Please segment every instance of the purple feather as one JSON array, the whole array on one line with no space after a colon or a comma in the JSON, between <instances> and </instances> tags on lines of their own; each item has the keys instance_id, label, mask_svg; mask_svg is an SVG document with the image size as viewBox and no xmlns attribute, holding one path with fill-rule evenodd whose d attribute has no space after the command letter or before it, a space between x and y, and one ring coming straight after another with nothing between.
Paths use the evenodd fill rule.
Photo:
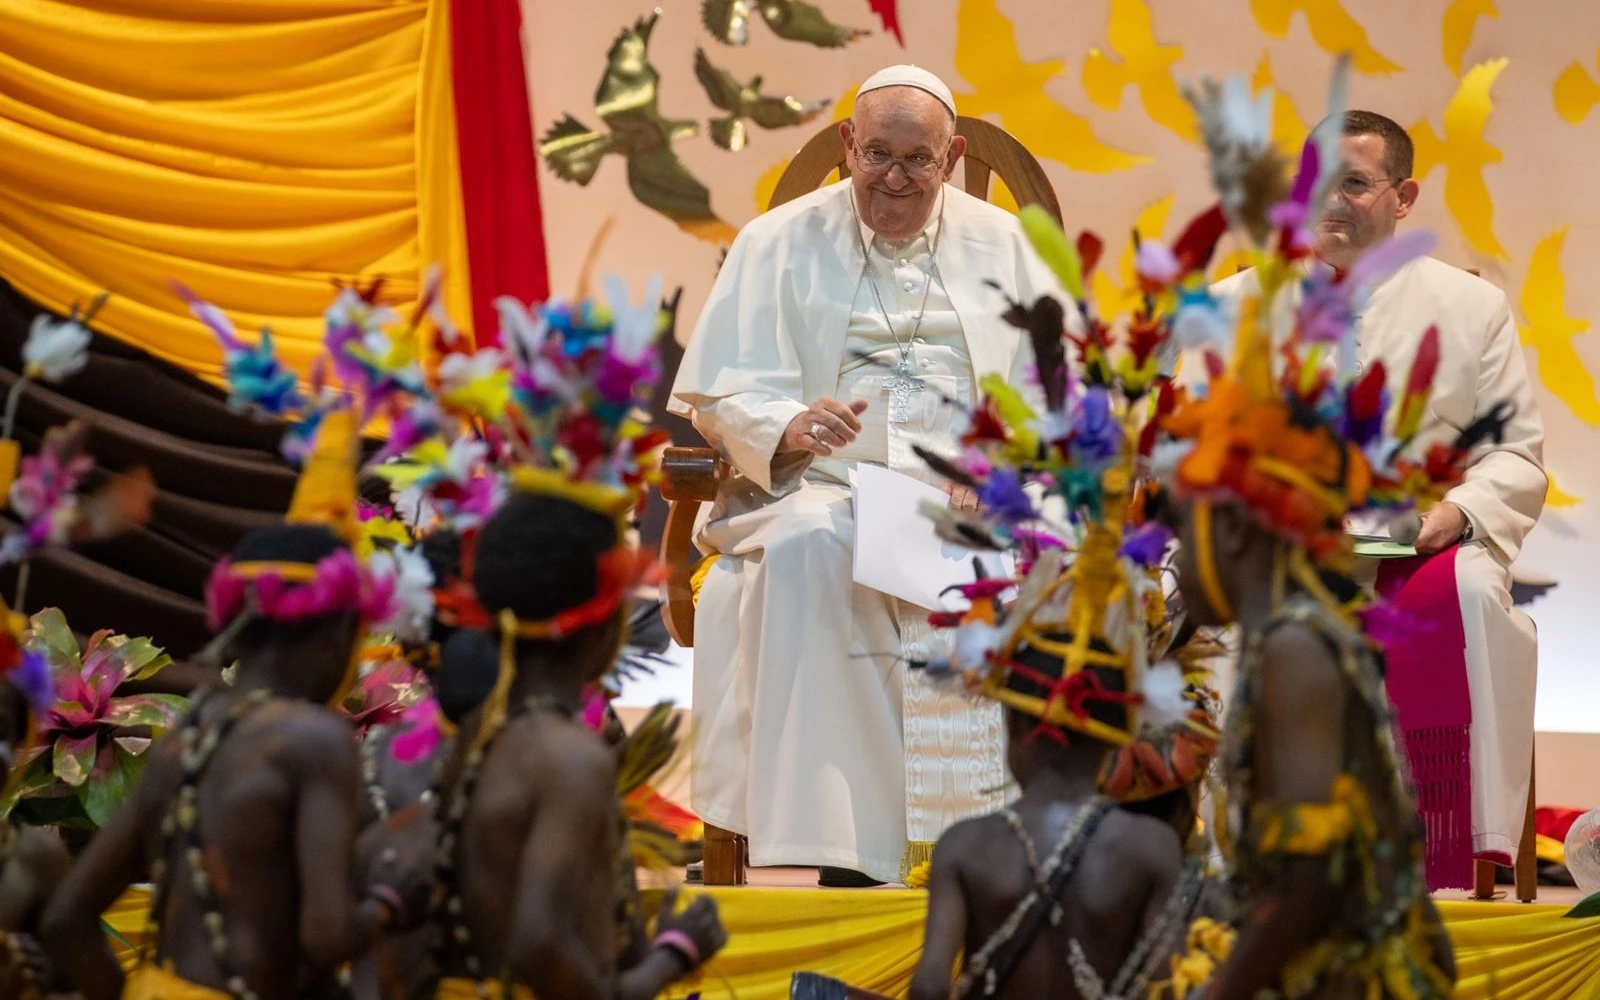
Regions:
<instances>
[{"instance_id":1,"label":"purple feather","mask_svg":"<svg viewBox=\"0 0 1600 1000\"><path fill-rule=\"evenodd\" d=\"M1172 536L1171 530L1156 522L1147 522L1126 536L1119 550L1119 554L1141 567L1149 569L1160 565Z\"/></svg>"},{"instance_id":2,"label":"purple feather","mask_svg":"<svg viewBox=\"0 0 1600 1000\"><path fill-rule=\"evenodd\" d=\"M1437 237L1430 230L1412 230L1394 236L1380 245L1369 250L1356 260L1346 276L1346 283L1356 290L1365 290L1391 275L1410 262L1431 252L1437 244Z\"/></svg>"},{"instance_id":3,"label":"purple feather","mask_svg":"<svg viewBox=\"0 0 1600 1000\"><path fill-rule=\"evenodd\" d=\"M997 468L986 482L978 486L978 497L984 511L1006 523L1016 523L1036 519L1038 515L1031 499L1024 491L1022 480L1015 470L1007 468Z\"/></svg>"}]
</instances>

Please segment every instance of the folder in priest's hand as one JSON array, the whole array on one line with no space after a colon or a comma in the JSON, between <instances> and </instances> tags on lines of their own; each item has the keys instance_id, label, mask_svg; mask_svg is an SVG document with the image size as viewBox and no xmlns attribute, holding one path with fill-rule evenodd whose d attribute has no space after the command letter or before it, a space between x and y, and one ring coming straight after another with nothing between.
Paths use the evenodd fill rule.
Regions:
<instances>
[{"instance_id":1,"label":"folder in priest's hand","mask_svg":"<svg viewBox=\"0 0 1600 1000\"><path fill-rule=\"evenodd\" d=\"M947 589L975 580L974 556L990 577L1009 576L1012 572L1009 555L976 552L939 539L932 522L918 511L923 503L947 504L948 498L941 489L894 470L864 463L856 466L851 475L855 523L853 581L922 608L936 610L950 605Z\"/></svg>"}]
</instances>

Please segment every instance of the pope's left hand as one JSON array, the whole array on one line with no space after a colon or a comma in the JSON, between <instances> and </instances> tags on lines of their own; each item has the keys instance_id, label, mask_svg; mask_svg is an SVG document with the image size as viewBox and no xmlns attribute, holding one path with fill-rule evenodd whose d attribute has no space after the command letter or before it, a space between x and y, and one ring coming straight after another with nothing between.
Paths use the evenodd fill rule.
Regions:
<instances>
[{"instance_id":1,"label":"pope's left hand","mask_svg":"<svg viewBox=\"0 0 1600 1000\"><path fill-rule=\"evenodd\" d=\"M945 485L945 491L950 498L950 509L958 512L969 513L977 512L979 508L979 500L977 492L971 488L951 483Z\"/></svg>"},{"instance_id":2,"label":"pope's left hand","mask_svg":"<svg viewBox=\"0 0 1600 1000\"><path fill-rule=\"evenodd\" d=\"M1458 543L1468 522L1465 514L1459 506L1448 501L1442 501L1421 515L1421 529L1413 545L1419 554L1430 555L1436 554Z\"/></svg>"}]
</instances>

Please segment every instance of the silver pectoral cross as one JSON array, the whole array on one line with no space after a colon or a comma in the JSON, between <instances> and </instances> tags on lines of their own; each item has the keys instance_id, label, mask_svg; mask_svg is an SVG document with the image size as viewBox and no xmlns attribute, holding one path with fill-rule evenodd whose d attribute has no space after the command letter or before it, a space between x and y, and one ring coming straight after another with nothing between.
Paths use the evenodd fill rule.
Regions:
<instances>
[{"instance_id":1,"label":"silver pectoral cross","mask_svg":"<svg viewBox=\"0 0 1600 1000\"><path fill-rule=\"evenodd\" d=\"M912 399L925 388L925 381L913 373L910 355L902 356L892 375L884 381L884 387L890 392L890 405L889 418L891 423L904 424L909 422Z\"/></svg>"}]
</instances>

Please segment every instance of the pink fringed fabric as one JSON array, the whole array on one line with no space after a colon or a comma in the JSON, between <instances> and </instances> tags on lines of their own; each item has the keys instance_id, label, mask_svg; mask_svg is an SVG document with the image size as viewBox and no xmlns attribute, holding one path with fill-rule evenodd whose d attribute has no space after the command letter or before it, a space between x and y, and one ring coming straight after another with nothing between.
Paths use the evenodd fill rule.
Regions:
<instances>
[{"instance_id":1,"label":"pink fringed fabric","mask_svg":"<svg viewBox=\"0 0 1600 1000\"><path fill-rule=\"evenodd\" d=\"M1456 547L1434 556L1385 561L1380 568L1377 591L1389 605L1390 625L1381 636L1387 665L1386 690L1396 713L1426 832L1426 878L1429 890L1472 887L1473 881L1470 745L1471 706L1466 669L1464 629L1455 578Z\"/></svg>"}]
</instances>

